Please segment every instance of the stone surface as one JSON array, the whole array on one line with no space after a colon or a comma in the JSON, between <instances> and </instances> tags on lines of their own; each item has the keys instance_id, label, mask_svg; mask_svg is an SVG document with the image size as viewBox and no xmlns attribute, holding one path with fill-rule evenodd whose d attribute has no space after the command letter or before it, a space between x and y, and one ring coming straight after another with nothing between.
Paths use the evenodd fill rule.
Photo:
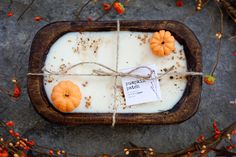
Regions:
<instances>
[{"instance_id":1,"label":"stone surface","mask_svg":"<svg viewBox=\"0 0 236 157\"><path fill-rule=\"evenodd\" d=\"M14 0L12 5L8 8L9 0L0 0L0 56L0 87L11 89L11 80L15 72L21 83L23 89L21 98L17 101L10 100L5 94L0 93L0 118L6 120L11 120L15 121L18 131L24 135L36 140L39 144L49 146L55 148L63 148L66 150L90 156L104 152L109 153L114 153L127 146L129 141L141 146L151 146L157 150L163 152L174 151L185 147L194 142L196 137L203 133L207 136L211 135L212 125L213 120L217 120L221 129L225 127L236 120L236 105L229 102L236 99L236 57L232 55L236 48L236 39L229 41L229 37L236 34L236 26L224 11L224 32L221 59L216 71L217 80L215 86L209 86L203 85L202 98L200 106L197 113L190 119L180 124L172 125L149 125L127 126L116 126L114 129L109 126L93 125L71 127L52 124L41 118L34 110L27 95L26 78L28 59L31 42L35 34L38 30L49 22L68 20L76 20L76 14L78 10L86 1L70 0L52 0L36 1L17 24L16 20L20 14L31 1L29 0ZM203 68L205 73L209 72L213 65L215 59L218 42L215 38L215 33L220 29L220 15L213 1L209 2L205 9L196 13L194 9L194 1L188 2L184 0L184 6L180 8L175 6L175 1L171 0L163 0L159 1L153 0L130 0L126 9L126 13L121 16L112 11L100 20L114 20L118 19L123 20L177 20L184 23L193 30L202 45L203 53ZM94 19L102 14L101 5L104 1L102 0L96 4L90 3L84 10L81 15L81 19L86 20L89 15ZM34 21L34 16L39 15L43 17L47 20L38 23ZM7 13L11 9L15 15L12 17L7 17Z\"/></svg>"}]
</instances>

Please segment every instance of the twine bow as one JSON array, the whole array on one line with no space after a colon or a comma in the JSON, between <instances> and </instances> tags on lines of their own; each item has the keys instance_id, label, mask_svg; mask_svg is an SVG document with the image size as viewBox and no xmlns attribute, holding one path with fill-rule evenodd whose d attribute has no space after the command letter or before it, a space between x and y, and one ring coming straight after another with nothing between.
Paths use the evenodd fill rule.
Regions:
<instances>
[{"instance_id":1,"label":"twine bow","mask_svg":"<svg viewBox=\"0 0 236 157\"><path fill-rule=\"evenodd\" d=\"M45 67L41 69L45 73L28 73L28 75L37 75L35 76L44 75L42 76L51 75L60 75L64 76L67 75L72 76L70 75L81 76L109 76L118 77L116 76L123 77L131 77L141 79L150 79L153 75L155 72L154 70L147 66L140 66L133 69L127 72L120 72L106 66L102 64L95 62L80 62L66 69L61 71L62 72L55 72L47 70ZM86 64L90 64L96 65L103 68L107 70L107 71L100 69L93 69L91 74L77 74L73 73L73 74L67 72L74 68L81 65L85 65ZM148 72L149 73L145 75L137 74L134 73L141 69L146 69Z\"/></svg>"}]
</instances>

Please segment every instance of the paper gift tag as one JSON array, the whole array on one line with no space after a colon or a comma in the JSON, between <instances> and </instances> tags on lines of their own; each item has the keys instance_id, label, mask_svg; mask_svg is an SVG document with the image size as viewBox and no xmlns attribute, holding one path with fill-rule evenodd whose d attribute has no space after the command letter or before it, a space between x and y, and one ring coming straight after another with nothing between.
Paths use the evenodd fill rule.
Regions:
<instances>
[{"instance_id":1,"label":"paper gift tag","mask_svg":"<svg viewBox=\"0 0 236 157\"><path fill-rule=\"evenodd\" d=\"M154 72L151 78L148 80L139 79L130 77L126 77L122 78L122 84L124 92L126 103L127 106L131 106L132 105L145 103L157 101L161 100L161 94L160 87L158 79L156 79L157 75L157 68L155 64L151 64L153 65L148 65L146 66L150 68L155 71ZM133 72L132 74L136 74L145 76L149 74L150 72L148 69L142 68ZM127 69L122 69L121 72L128 72L135 68L125 68Z\"/></svg>"}]
</instances>

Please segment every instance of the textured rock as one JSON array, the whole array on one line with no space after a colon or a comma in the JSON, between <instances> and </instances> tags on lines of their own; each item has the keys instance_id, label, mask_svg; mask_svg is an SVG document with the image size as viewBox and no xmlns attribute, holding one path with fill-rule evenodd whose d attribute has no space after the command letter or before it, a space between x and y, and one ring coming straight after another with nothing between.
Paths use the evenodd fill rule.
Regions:
<instances>
[{"instance_id":1,"label":"textured rock","mask_svg":"<svg viewBox=\"0 0 236 157\"><path fill-rule=\"evenodd\" d=\"M7 17L8 8L9 0L0 0L0 73L5 75L1 78L0 87L10 88L10 82L15 70L16 64L18 65L17 75L22 83L23 91L22 96L19 101L15 102L11 101L6 95L0 94L0 118L6 120L11 120L15 121L19 132L36 140L40 144L50 146L56 148L63 148L70 151L88 155L98 154L102 152L113 153L128 145L129 141L142 146L152 146L158 151L164 152L177 150L185 147L194 141L199 134L211 135L212 123L214 119L219 123L220 128L225 127L236 120L236 104L230 104L231 101L236 99L236 95L235 91L236 87L236 58L232 54L236 49L235 40L229 41L229 37L236 34L236 26L227 15L224 21L224 31L221 61L217 69L216 74L217 80L215 86L209 86L203 85L202 100L198 112L190 119L180 124L167 126L163 125L137 126L117 126L113 129L109 126L82 126L72 127L62 126L50 123L41 118L35 111L30 103L27 93L26 84L26 77L28 60L30 45L35 33L42 27L48 23L44 21L38 23L34 21L34 16L40 15L50 22L66 20L77 20L75 15L78 10L86 1L68 0L52 0L36 1L17 24L16 20L20 14L31 0L14 0L12 5L13 17ZM219 29L219 20L220 15L214 3L210 2L208 6L200 12L194 13L194 0L187 4L180 8L175 6L175 1L171 0L162 1L150 0L137 1L131 0L128 4L126 14L119 16L113 11L100 20L113 20L117 19L126 20L177 20L184 23L193 30L199 40L202 44L203 54L203 68L206 73L210 71L216 56L216 52L218 44L215 38L215 34ZM81 15L81 19L86 19L89 15L94 19L101 14L101 7L102 1L98 1L96 5L92 3L87 6ZM214 17L213 25L211 16Z\"/></svg>"}]
</instances>

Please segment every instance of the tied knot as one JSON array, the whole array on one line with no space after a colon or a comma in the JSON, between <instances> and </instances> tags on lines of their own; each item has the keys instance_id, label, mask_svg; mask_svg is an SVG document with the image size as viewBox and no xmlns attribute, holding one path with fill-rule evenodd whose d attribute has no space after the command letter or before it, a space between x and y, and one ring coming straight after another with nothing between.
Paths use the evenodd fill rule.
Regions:
<instances>
[{"instance_id":1,"label":"tied knot","mask_svg":"<svg viewBox=\"0 0 236 157\"><path fill-rule=\"evenodd\" d=\"M139 79L151 79L153 75L153 73L156 78L155 73L156 72L152 69L146 66L140 66L138 67L133 69L127 72L121 72L117 71L108 69L111 71L109 72L99 69L97 70L93 70L93 73L99 76L110 76L117 77L115 76L124 77L131 77ZM143 75L139 74L136 73L136 72L141 69L145 69L149 72L148 73Z\"/></svg>"},{"instance_id":2,"label":"tied knot","mask_svg":"<svg viewBox=\"0 0 236 157\"><path fill-rule=\"evenodd\" d=\"M47 70L44 66L42 69L42 71L47 73L50 75L75 75L73 74L68 73L70 70L78 66L83 65L95 65L101 68L99 69L92 69L92 73L90 74L78 74L76 75L98 76L107 76L118 77L116 76L123 77L131 77L141 79L151 79L154 75L154 78L156 78L155 71L149 67L147 66L141 66L134 68L133 69L126 72L120 72L113 69L105 65L95 62L82 62L78 63L60 71L61 72L55 72ZM137 74L137 71L141 69L145 69L147 70L147 74L141 75L143 74ZM101 69L102 68L104 69Z\"/></svg>"}]
</instances>

